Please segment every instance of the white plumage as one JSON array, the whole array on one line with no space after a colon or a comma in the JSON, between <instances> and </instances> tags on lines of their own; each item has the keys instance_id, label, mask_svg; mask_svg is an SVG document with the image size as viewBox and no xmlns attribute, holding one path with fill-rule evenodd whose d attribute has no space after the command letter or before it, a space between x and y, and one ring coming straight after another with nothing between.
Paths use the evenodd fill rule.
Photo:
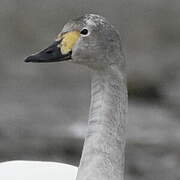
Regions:
<instances>
[{"instance_id":1,"label":"white plumage","mask_svg":"<svg viewBox=\"0 0 180 180\"><path fill-rule=\"evenodd\" d=\"M69 180L75 180L78 168L77 167L61 163L50 162L30 161L9 161L11 162L7 162L1 163L0 168L0 180L52 180L62 180L60 179Z\"/></svg>"}]
</instances>

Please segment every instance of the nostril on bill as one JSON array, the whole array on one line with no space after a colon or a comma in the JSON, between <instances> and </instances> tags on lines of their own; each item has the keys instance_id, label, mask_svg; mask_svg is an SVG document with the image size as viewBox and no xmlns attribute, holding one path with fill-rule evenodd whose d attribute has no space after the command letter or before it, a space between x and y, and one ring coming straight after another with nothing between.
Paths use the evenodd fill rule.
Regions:
<instances>
[{"instance_id":1,"label":"nostril on bill","mask_svg":"<svg viewBox=\"0 0 180 180\"><path fill-rule=\"evenodd\" d=\"M49 54L53 53L53 51L51 50L47 50L46 53Z\"/></svg>"}]
</instances>

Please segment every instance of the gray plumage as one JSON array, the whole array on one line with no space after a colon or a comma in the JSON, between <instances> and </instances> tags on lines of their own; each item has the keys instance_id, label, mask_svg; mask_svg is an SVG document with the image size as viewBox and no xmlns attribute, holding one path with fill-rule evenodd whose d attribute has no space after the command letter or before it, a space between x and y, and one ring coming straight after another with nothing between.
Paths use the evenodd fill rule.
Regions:
<instances>
[{"instance_id":1,"label":"gray plumage","mask_svg":"<svg viewBox=\"0 0 180 180\"><path fill-rule=\"evenodd\" d=\"M90 14L69 22L63 29L64 32L74 29L81 29L85 27L90 31L88 36L79 40L79 42L74 46L72 57L73 57L72 62L88 66L92 71L91 102L88 125L88 132L85 141L77 177L77 180L124 180L124 163L125 135L127 104L126 74L125 76L125 61L121 46L119 35L113 26L104 18L98 15Z\"/></svg>"}]
</instances>

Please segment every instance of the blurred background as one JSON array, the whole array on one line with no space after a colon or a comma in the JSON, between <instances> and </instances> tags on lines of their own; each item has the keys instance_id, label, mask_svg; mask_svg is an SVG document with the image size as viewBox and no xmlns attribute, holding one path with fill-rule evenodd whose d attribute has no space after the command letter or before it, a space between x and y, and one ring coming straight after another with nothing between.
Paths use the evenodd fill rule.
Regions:
<instances>
[{"instance_id":1,"label":"blurred background","mask_svg":"<svg viewBox=\"0 0 180 180\"><path fill-rule=\"evenodd\" d=\"M58 161L78 165L80 158L84 137L86 130L89 104L90 100L90 74L87 69L67 62L50 64L27 64L22 61L25 57L49 45L54 39L68 20L86 13L96 13L105 16L120 32L124 49L127 56L129 101L128 124L128 138L126 152L126 180L180 180L180 57L180 0L141 0L137 1L131 0L76 0L76 3L72 0L36 0L1 0L0 5L0 161L21 159L32 160L43 160Z\"/></svg>"}]
</instances>

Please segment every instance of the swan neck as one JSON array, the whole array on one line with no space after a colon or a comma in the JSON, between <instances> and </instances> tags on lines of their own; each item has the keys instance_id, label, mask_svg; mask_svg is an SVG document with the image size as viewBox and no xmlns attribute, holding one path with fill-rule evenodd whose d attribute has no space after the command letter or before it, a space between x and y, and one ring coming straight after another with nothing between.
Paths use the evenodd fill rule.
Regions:
<instances>
[{"instance_id":1,"label":"swan neck","mask_svg":"<svg viewBox=\"0 0 180 180\"><path fill-rule=\"evenodd\" d=\"M85 140L82 156L76 180L124 180L124 159L125 137L126 122L127 98L126 81L124 75L117 68L113 68L106 71L97 71L93 72L92 78L91 91L91 102L89 114L88 127L88 131Z\"/></svg>"}]
</instances>

